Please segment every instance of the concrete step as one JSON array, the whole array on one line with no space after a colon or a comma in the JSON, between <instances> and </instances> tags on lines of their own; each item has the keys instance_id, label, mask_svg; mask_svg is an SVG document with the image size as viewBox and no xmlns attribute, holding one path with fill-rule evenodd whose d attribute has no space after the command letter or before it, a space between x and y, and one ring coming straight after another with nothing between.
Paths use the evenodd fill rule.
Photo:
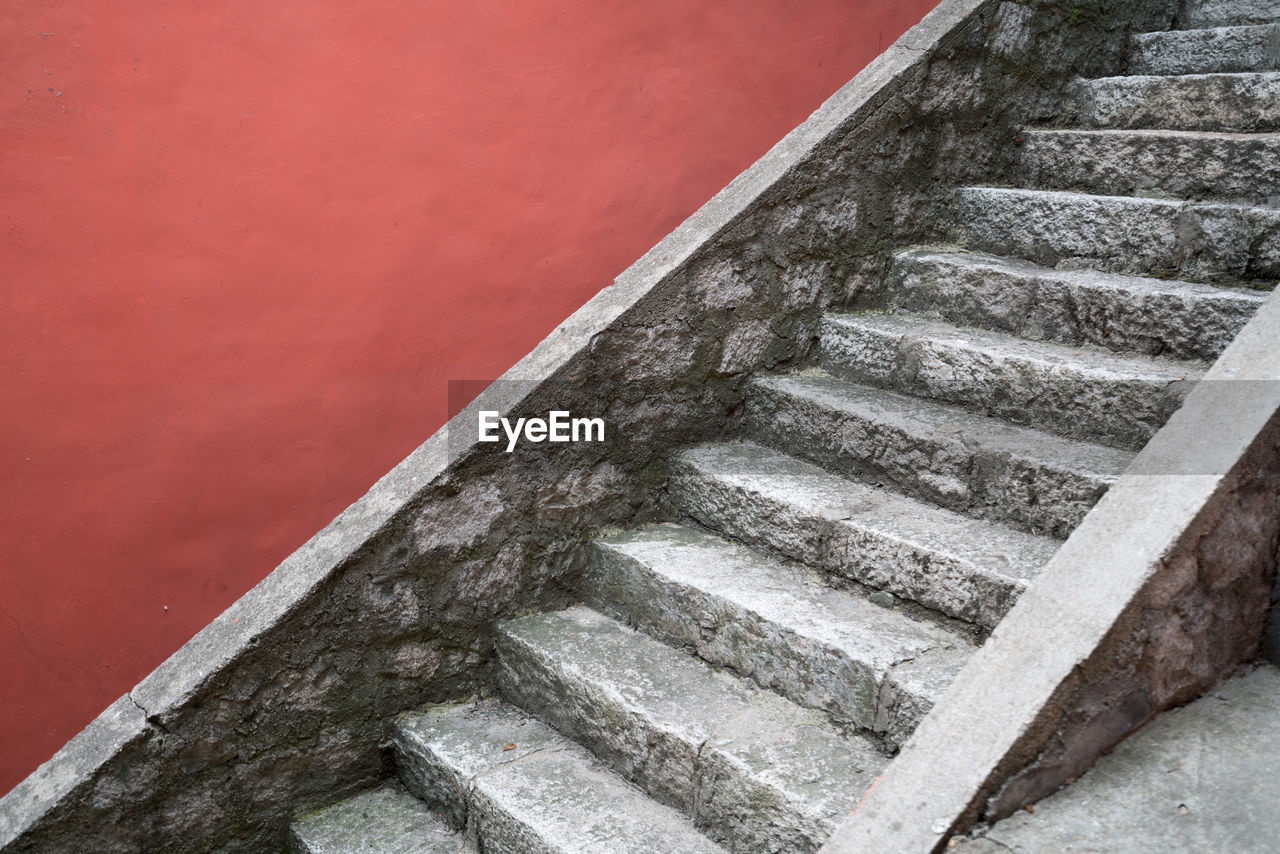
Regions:
<instances>
[{"instance_id":1,"label":"concrete step","mask_svg":"<svg viewBox=\"0 0 1280 854\"><path fill-rule=\"evenodd\" d=\"M1170 75L1270 71L1280 69L1280 25L1266 24L1251 26L1236 26L1139 34L1133 37L1129 71L1136 75Z\"/></svg>"},{"instance_id":2,"label":"concrete step","mask_svg":"<svg viewBox=\"0 0 1280 854\"><path fill-rule=\"evenodd\" d=\"M1080 442L971 413L965 409L840 380L813 370L804 374L755 378L749 387L746 407L748 436L763 444L786 450L837 473L874 483L887 483L900 492L967 515L1008 523L1030 532L1065 538L1126 468L1134 454L1099 445Z\"/></svg>"},{"instance_id":3,"label":"concrete step","mask_svg":"<svg viewBox=\"0 0 1280 854\"><path fill-rule=\"evenodd\" d=\"M1019 185L1044 189L1074 190L1103 195L1141 195L1181 199L1209 199L1249 204L1277 206L1280 201L1280 134L1235 134L1201 131L1140 130L1035 130L1025 130L1015 180Z\"/></svg>"},{"instance_id":4,"label":"concrete step","mask_svg":"<svg viewBox=\"0 0 1280 854\"><path fill-rule=\"evenodd\" d=\"M1225 349L1266 299L1263 292L1179 281L1112 274L1090 270L1057 270L1024 261L985 254L921 249L898 253L888 277L888 307L1025 338L1069 345L1093 344L1116 351L1211 362Z\"/></svg>"},{"instance_id":5,"label":"concrete step","mask_svg":"<svg viewBox=\"0 0 1280 854\"><path fill-rule=\"evenodd\" d=\"M835 822L850 810L888 762L873 743L860 737L843 737L821 712L802 708L773 693L758 689L590 609L573 608L509 621L499 627L497 643L499 691L587 747L656 798L692 816L698 829L736 851L813 852L829 837Z\"/></svg>"},{"instance_id":6,"label":"concrete step","mask_svg":"<svg viewBox=\"0 0 1280 854\"><path fill-rule=\"evenodd\" d=\"M398 785L392 783L358 795L330 807L299 817L292 826L291 849L296 854L464 854L477 850L465 842L461 833L447 825L422 802L413 797Z\"/></svg>"},{"instance_id":7,"label":"concrete step","mask_svg":"<svg viewBox=\"0 0 1280 854\"><path fill-rule=\"evenodd\" d=\"M937 611L988 628L994 627L1029 581L1056 550L1059 542L995 523L964 516L887 490L838 477L812 464L754 444L702 445L673 457L668 491L677 509L710 529L761 549L919 603Z\"/></svg>"},{"instance_id":8,"label":"concrete step","mask_svg":"<svg viewBox=\"0 0 1280 854\"><path fill-rule=\"evenodd\" d=\"M974 649L970 640L825 584L823 575L800 565L786 564L698 529L669 524L652 526L595 541L584 593L587 601L670 645L690 647L703 660L729 668L807 708L821 709L836 721L877 732L895 747L906 739Z\"/></svg>"},{"instance_id":9,"label":"concrete step","mask_svg":"<svg viewBox=\"0 0 1280 854\"><path fill-rule=\"evenodd\" d=\"M486 854L579 854L587 851L616 852L620 854L724 854L722 849L695 829L688 819L633 787L582 748L526 713L500 702L489 702L440 707L398 718L394 731L394 746L401 779L413 794L467 830L467 836Z\"/></svg>"},{"instance_id":10,"label":"concrete step","mask_svg":"<svg viewBox=\"0 0 1280 854\"><path fill-rule=\"evenodd\" d=\"M1043 265L1070 268L1090 267L1107 271L1228 283L1260 283L1269 288L1280 275L1280 208L1084 194L1068 192L998 188L964 188L957 196L966 245L977 251L1023 258Z\"/></svg>"},{"instance_id":11,"label":"concrete step","mask_svg":"<svg viewBox=\"0 0 1280 854\"><path fill-rule=\"evenodd\" d=\"M973 411L1082 440L1138 451L1175 411L1201 370L1191 363L1153 357L1123 356L1097 347L1063 345L1022 339L991 331L963 328L912 316L876 314L828 315L821 320L818 358L822 369L833 376L965 407Z\"/></svg>"},{"instance_id":12,"label":"concrete step","mask_svg":"<svg viewBox=\"0 0 1280 854\"><path fill-rule=\"evenodd\" d=\"M1280 20L1280 7L1275 0L1188 0L1179 20L1180 25L1187 28L1196 28L1267 23Z\"/></svg>"},{"instance_id":13,"label":"concrete step","mask_svg":"<svg viewBox=\"0 0 1280 854\"><path fill-rule=\"evenodd\" d=\"M1280 72L1250 72L1229 74L1194 74L1174 76L1145 75L1113 77L1079 81L1077 92L1079 119L1083 126L1093 128L1160 128L1190 130L1250 132L1280 129Z\"/></svg>"}]
</instances>

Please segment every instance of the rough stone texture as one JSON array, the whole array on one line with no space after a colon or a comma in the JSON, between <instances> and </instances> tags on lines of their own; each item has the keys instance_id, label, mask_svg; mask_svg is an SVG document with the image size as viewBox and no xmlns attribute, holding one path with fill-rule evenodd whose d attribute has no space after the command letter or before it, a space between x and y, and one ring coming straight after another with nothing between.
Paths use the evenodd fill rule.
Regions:
<instances>
[{"instance_id":1,"label":"rough stone texture","mask_svg":"<svg viewBox=\"0 0 1280 854\"><path fill-rule=\"evenodd\" d=\"M753 444L704 446L680 453L673 461L670 491L677 507L693 519L732 538L912 600L944 613L988 628L995 625L1058 546L1057 542L993 523L966 517L891 492L840 478L812 465Z\"/></svg>"},{"instance_id":2,"label":"rough stone texture","mask_svg":"<svg viewBox=\"0 0 1280 854\"><path fill-rule=\"evenodd\" d=\"M958 854L1063 852L1067 854L1129 854L1149 851L1170 854L1203 854L1208 851L1270 853L1280 838L1280 779L1275 772L1280 765L1280 669L1265 667L1231 680L1188 706L1165 714L1124 742L1078 781L1037 804L1034 813L1019 812L984 833L985 849L979 841L962 840L945 850Z\"/></svg>"},{"instance_id":3,"label":"rough stone texture","mask_svg":"<svg viewBox=\"0 0 1280 854\"><path fill-rule=\"evenodd\" d=\"M563 602L585 563L585 532L596 526L637 524L655 516L669 448L726 435L734 429L747 374L804 358L822 312L878 277L896 246L940 240L951 224L946 203L952 188L1004 173L1016 152L1007 142L1020 125L1069 119L1067 91L1074 76L1119 73L1131 31L1166 28L1176 12L1172 0L1138 0L1111 14L1073 16L1055 0L945 0L792 133L563 324L494 386L130 693L147 721L99 755L77 741L3 800L0 810L0 847L8 854L80 852L88 839L102 854L235 854L284 848L293 811L327 805L381 781L389 771L381 756L389 715L484 688L495 620ZM609 441L601 445L521 448L511 455L474 443L476 411L483 408L523 417L557 409L607 417ZM477 525L469 501L485 512Z\"/></svg>"},{"instance_id":4,"label":"rough stone texture","mask_svg":"<svg viewBox=\"0 0 1280 854\"><path fill-rule=\"evenodd\" d=\"M460 833L448 827L421 802L396 785L388 784L300 818L293 823L293 853L298 854L474 854L475 849L465 843Z\"/></svg>"},{"instance_id":5,"label":"rough stone texture","mask_svg":"<svg viewBox=\"0 0 1280 854\"><path fill-rule=\"evenodd\" d=\"M1280 199L1280 134L1233 134L1199 131L1153 130L1063 130L1029 129L1024 132L1018 168L1013 174L1020 185L1046 189L1065 189L1105 195L1171 196L1181 199L1205 199L1275 206Z\"/></svg>"},{"instance_id":6,"label":"rough stone texture","mask_svg":"<svg viewBox=\"0 0 1280 854\"><path fill-rule=\"evenodd\" d=\"M872 743L855 736L844 738L821 714L749 685L586 608L522 618L502 625L499 640L499 688L505 697L540 716L660 800L691 816L703 832L738 851L815 852L888 761Z\"/></svg>"},{"instance_id":7,"label":"rough stone texture","mask_svg":"<svg viewBox=\"0 0 1280 854\"><path fill-rule=\"evenodd\" d=\"M912 250L896 256L884 305L890 309L935 317L957 325L975 326L1031 339L1071 345L1092 344L1114 350L1181 359L1211 361L1221 353L1263 302L1265 294L1256 291L1105 273L1092 270L1057 270L1014 259L971 253ZM1277 166L1280 170L1280 148L1276 148Z\"/></svg>"},{"instance_id":8,"label":"rough stone texture","mask_svg":"<svg viewBox=\"0 0 1280 854\"><path fill-rule=\"evenodd\" d=\"M829 315L823 319L819 358L822 368L835 376L936 400L959 404L977 412L1052 431L1068 437L1133 449L1141 448L1176 409L1201 368L1191 363L1152 357L1125 356L1082 345L1074 347L1022 339L983 330L956 327L920 318L891 315Z\"/></svg>"},{"instance_id":9,"label":"rough stone texture","mask_svg":"<svg viewBox=\"0 0 1280 854\"><path fill-rule=\"evenodd\" d=\"M966 243L975 250L1015 256L1048 266L1089 267L1114 272L1180 277L1185 279L1251 283L1262 279L1269 288L1280 275L1280 210L1262 207L1000 188L966 188L959 193Z\"/></svg>"},{"instance_id":10,"label":"rough stone texture","mask_svg":"<svg viewBox=\"0 0 1280 854\"><path fill-rule=\"evenodd\" d=\"M1280 19L1280 9L1276 5L1275 0L1187 0L1185 7L1179 17L1179 24L1184 27L1209 27L1264 23Z\"/></svg>"},{"instance_id":11,"label":"rough stone texture","mask_svg":"<svg viewBox=\"0 0 1280 854\"><path fill-rule=\"evenodd\" d=\"M1154 127L1188 130L1251 132L1280 129L1280 72L1252 72L1235 74L1205 74L1173 76L1123 76L1080 81L1078 94L1080 120L1087 128L1147 128Z\"/></svg>"},{"instance_id":12,"label":"rough stone texture","mask_svg":"<svg viewBox=\"0 0 1280 854\"><path fill-rule=\"evenodd\" d=\"M1135 35L1129 70L1134 75L1168 75L1268 71L1280 69L1280 26L1269 24L1256 26L1214 28Z\"/></svg>"},{"instance_id":13,"label":"rough stone texture","mask_svg":"<svg viewBox=\"0 0 1280 854\"><path fill-rule=\"evenodd\" d=\"M875 483L889 483L896 490L958 512L1012 524L1030 532L1065 538L1133 459L1129 452L1071 440L926 400L846 382L815 371L754 380L747 399L748 435L761 443L784 449L832 471Z\"/></svg>"},{"instance_id":14,"label":"rough stone texture","mask_svg":"<svg viewBox=\"0 0 1280 854\"><path fill-rule=\"evenodd\" d=\"M1156 714L1197 697L1258 652L1280 545L1280 353L1280 298L1272 297L1228 348L1179 410L1057 553L983 647L969 661L856 812L843 823L823 850L835 854L875 850L889 854L933 850L977 821L999 819L1083 773L1097 757ZM1194 472L1168 470L1169 460L1207 461ZM1003 685L999 703L990 703L992 685Z\"/></svg>"},{"instance_id":15,"label":"rough stone texture","mask_svg":"<svg viewBox=\"0 0 1280 854\"><path fill-rule=\"evenodd\" d=\"M447 813L465 817L467 839L486 854L578 854L589 851L611 854L724 854L722 849L697 831L686 818L633 788L580 747L528 715L498 702L441 707L420 715L402 717L397 732L397 758L409 789L429 803L448 795Z\"/></svg>"},{"instance_id":16,"label":"rough stone texture","mask_svg":"<svg viewBox=\"0 0 1280 854\"><path fill-rule=\"evenodd\" d=\"M970 640L917 621L851 593L831 589L820 575L804 566L784 564L701 531L676 525L659 525L596 541L584 594L593 605L612 612L668 644L691 647L700 658L735 671L805 707L821 709L838 722L875 730L896 746L906 738L972 651Z\"/></svg>"},{"instance_id":17,"label":"rough stone texture","mask_svg":"<svg viewBox=\"0 0 1280 854\"><path fill-rule=\"evenodd\" d=\"M1278 573L1272 591L1270 609L1267 625L1262 644L1261 654L1273 663L1280 666L1280 573ZM1280 564L1280 555L1276 560Z\"/></svg>"}]
</instances>

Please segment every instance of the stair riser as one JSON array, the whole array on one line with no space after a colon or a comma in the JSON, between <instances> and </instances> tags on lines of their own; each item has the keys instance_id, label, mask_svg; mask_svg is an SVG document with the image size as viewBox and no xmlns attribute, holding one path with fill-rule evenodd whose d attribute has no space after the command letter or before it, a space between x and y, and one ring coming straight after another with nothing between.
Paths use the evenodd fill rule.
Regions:
<instances>
[{"instance_id":1,"label":"stair riser","mask_svg":"<svg viewBox=\"0 0 1280 854\"><path fill-rule=\"evenodd\" d=\"M874 482L887 481L901 492L971 516L1009 523L1028 531L1065 539L1108 488L1109 482L1101 477L1048 467L1037 461L978 449L950 434L922 435L854 413L833 410L761 385L752 385L747 402L747 435L765 445L792 452L837 473Z\"/></svg>"},{"instance_id":2,"label":"stair riser","mask_svg":"<svg viewBox=\"0 0 1280 854\"><path fill-rule=\"evenodd\" d=\"M872 730L888 730L895 745L913 729L919 719L897 720L891 707L879 708L883 675L865 662L854 660L838 649L795 634L734 603L662 577L637 560L603 544L595 544L584 596L587 602L641 627L648 633L671 645L692 647L702 659L736 671L806 707L825 710L834 720ZM912 708L929 708L931 699L921 696L912 698Z\"/></svg>"},{"instance_id":3,"label":"stair riser","mask_svg":"<svg viewBox=\"0 0 1280 854\"><path fill-rule=\"evenodd\" d=\"M1258 132L1280 129L1280 74L1176 77L1154 76L1119 77L1081 81L1078 85L1077 100L1081 125L1092 128L1148 128L1240 132Z\"/></svg>"},{"instance_id":4,"label":"stair riser","mask_svg":"<svg viewBox=\"0 0 1280 854\"><path fill-rule=\"evenodd\" d=\"M705 478L681 460L674 463L668 489L679 511L718 532L758 548L912 600L945 614L992 629L1013 604L1025 585L1008 578L992 575L964 561L930 551L924 551L862 527L852 521L828 519L768 497Z\"/></svg>"},{"instance_id":5,"label":"stair riser","mask_svg":"<svg viewBox=\"0 0 1280 854\"><path fill-rule=\"evenodd\" d=\"M1274 22L1280 15L1273 0L1190 0L1179 20L1180 27L1189 28L1196 28L1247 25Z\"/></svg>"},{"instance_id":6,"label":"stair riser","mask_svg":"<svg viewBox=\"0 0 1280 854\"><path fill-rule=\"evenodd\" d=\"M1134 37L1129 72L1135 75L1170 75L1270 71L1280 68L1280 26L1267 25L1252 27L1234 27L1142 34Z\"/></svg>"},{"instance_id":7,"label":"stair riser","mask_svg":"<svg viewBox=\"0 0 1280 854\"><path fill-rule=\"evenodd\" d=\"M1161 136L1148 132L1117 132L1104 134L1072 131L1029 131L1024 134L1016 181L1021 185L1045 189L1073 190L1104 195L1148 195L1154 193L1186 199L1205 198L1255 204L1268 204L1280 197L1280 136L1249 137Z\"/></svg>"},{"instance_id":8,"label":"stair riser","mask_svg":"<svg viewBox=\"0 0 1280 854\"><path fill-rule=\"evenodd\" d=\"M1168 276L1225 283L1272 281L1280 277L1280 210L1204 203L1190 204L1150 199L1106 197L969 187L959 192L959 206L967 245L976 250L1025 259L1048 266L1092 267L1110 272Z\"/></svg>"},{"instance_id":9,"label":"stair riser","mask_svg":"<svg viewBox=\"0 0 1280 854\"><path fill-rule=\"evenodd\" d=\"M1188 383L1120 378L1063 364L1042 362L1011 353L997 354L944 340L917 339L876 329L852 328L824 320L821 333L819 358L822 368L834 376L959 405L1017 423L1049 430L1071 438L1095 441L1130 450L1140 449L1179 406Z\"/></svg>"},{"instance_id":10,"label":"stair riser","mask_svg":"<svg viewBox=\"0 0 1280 854\"><path fill-rule=\"evenodd\" d=\"M831 822L812 819L793 810L779 791L761 786L712 744L703 744L683 733L668 732L633 711L625 703L500 630L497 643L499 690L509 701L521 705L591 751L658 800L691 815L696 825L714 839L731 841L734 850L802 852L816 851L834 829Z\"/></svg>"},{"instance_id":11,"label":"stair riser","mask_svg":"<svg viewBox=\"0 0 1280 854\"><path fill-rule=\"evenodd\" d=\"M1209 294L1198 288L1170 292L1127 290L1109 285L1104 276L1090 277L1082 272L1057 277L992 266L951 264L905 253L896 259L889 278L889 308L940 317L950 323L1002 332L1026 338L1070 345L1091 344L1118 351L1208 361L1216 359L1257 310L1259 299L1252 292L1244 294L1225 290Z\"/></svg>"}]
</instances>

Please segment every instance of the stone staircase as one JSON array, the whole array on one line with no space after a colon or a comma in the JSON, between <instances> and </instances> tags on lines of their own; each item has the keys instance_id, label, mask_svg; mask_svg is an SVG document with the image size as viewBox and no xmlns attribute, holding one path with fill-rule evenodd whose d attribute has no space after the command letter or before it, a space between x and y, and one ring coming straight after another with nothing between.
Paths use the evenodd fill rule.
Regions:
<instances>
[{"instance_id":1,"label":"stone staircase","mask_svg":"<svg viewBox=\"0 0 1280 854\"><path fill-rule=\"evenodd\" d=\"M392 743L400 780L296 821L294 845L301 852L813 852L821 846L1048 559L1257 308L1280 268L1280 179L1279 8L1245 0L1203 0L1178 31L1135 36L1129 75L1079 83L1079 129L1028 129L1019 138L1018 187L970 187L957 192L958 247L910 248L895 255L880 296L823 319L811 368L750 382L739 440L674 452L668 488L672 522L602 535L594 543L579 606L500 624L495 649L497 699L429 709L395 720Z\"/></svg>"}]
</instances>

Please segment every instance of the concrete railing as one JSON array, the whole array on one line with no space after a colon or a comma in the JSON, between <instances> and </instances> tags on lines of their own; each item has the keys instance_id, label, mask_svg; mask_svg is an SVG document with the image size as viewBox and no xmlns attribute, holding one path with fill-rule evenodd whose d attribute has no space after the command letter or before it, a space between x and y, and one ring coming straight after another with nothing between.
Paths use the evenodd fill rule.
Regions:
<instances>
[{"instance_id":1,"label":"concrete railing","mask_svg":"<svg viewBox=\"0 0 1280 854\"><path fill-rule=\"evenodd\" d=\"M553 606L571 596L591 529L660 517L668 452L734 430L746 376L805 357L824 309L861 298L879 282L891 249L948 237L951 190L1007 173L1022 123L1069 118L1067 93L1074 75L1112 73L1121 63L1129 29L1167 27L1177 4L1167 0L1126 3L1122 17L1075 13L1055 0L946 0L789 135L567 321L481 397L0 801L0 848L5 852L255 852L280 848L292 812L336 800L386 776L387 719L401 711L487 689L492 623L515 613ZM526 416L558 409L607 419L608 439L599 445L524 446L509 454L472 439L479 408Z\"/></svg>"}]
</instances>

